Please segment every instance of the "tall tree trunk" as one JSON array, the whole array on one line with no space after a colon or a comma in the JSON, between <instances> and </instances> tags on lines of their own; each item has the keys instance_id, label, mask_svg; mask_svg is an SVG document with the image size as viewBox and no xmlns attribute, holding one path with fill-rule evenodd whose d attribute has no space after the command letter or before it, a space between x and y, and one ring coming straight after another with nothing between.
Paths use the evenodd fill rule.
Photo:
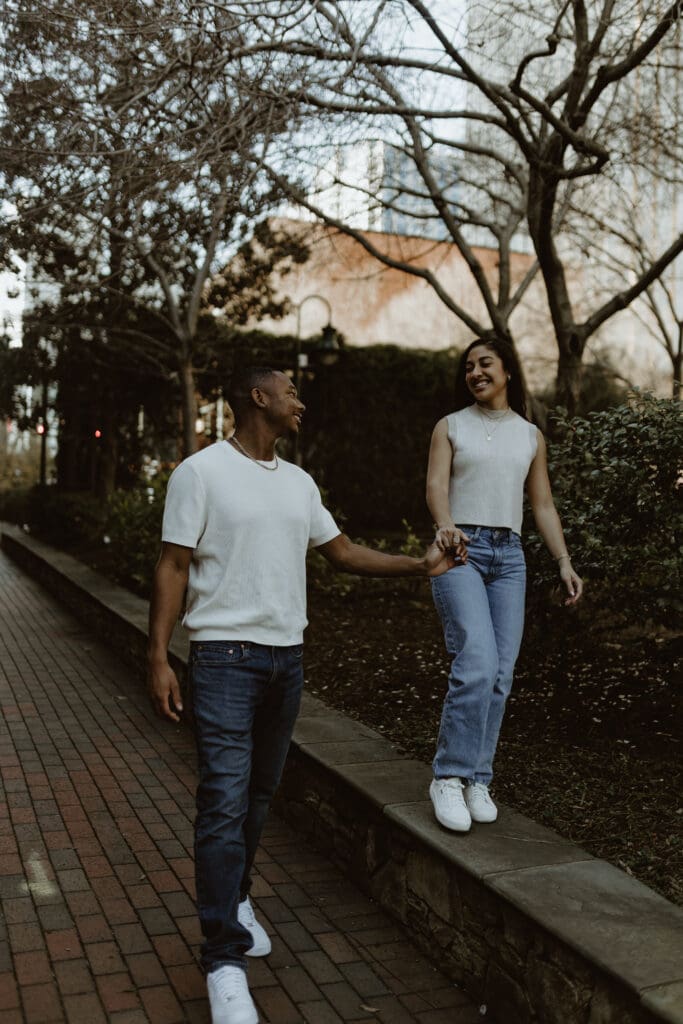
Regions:
<instances>
[{"instance_id":1,"label":"tall tree trunk","mask_svg":"<svg viewBox=\"0 0 683 1024\"><path fill-rule=\"evenodd\" d=\"M102 435L99 453L98 477L97 482L97 495L100 500L106 501L115 490L119 442L114 423L114 419L109 410L102 420L103 424Z\"/></svg>"},{"instance_id":2,"label":"tall tree trunk","mask_svg":"<svg viewBox=\"0 0 683 1024\"><path fill-rule=\"evenodd\" d=\"M683 383L682 379L683 371L683 322L678 324L678 344L677 349L672 358L673 370L672 397L680 402L683 395Z\"/></svg>"},{"instance_id":3,"label":"tall tree trunk","mask_svg":"<svg viewBox=\"0 0 683 1024\"><path fill-rule=\"evenodd\" d=\"M527 212L530 233L539 263L559 352L555 399L557 403L567 408L570 415L574 415L578 405L582 372L582 357L586 341L578 335L564 265L556 247L553 232L553 221L557 195L557 178L548 178L544 169L531 168ZM557 166L561 161L565 143L560 137L554 137L548 145L546 167Z\"/></svg>"},{"instance_id":4,"label":"tall tree trunk","mask_svg":"<svg viewBox=\"0 0 683 1024\"><path fill-rule=\"evenodd\" d=\"M575 352L571 347L563 345L560 349L557 371L555 395L555 401L566 408L570 416L575 414L579 403L582 375L582 351Z\"/></svg>"},{"instance_id":5,"label":"tall tree trunk","mask_svg":"<svg viewBox=\"0 0 683 1024\"><path fill-rule=\"evenodd\" d=\"M195 388L194 371L191 356L183 356L180 367L181 401L183 437L183 452L184 458L197 450L196 420L198 411Z\"/></svg>"}]
</instances>

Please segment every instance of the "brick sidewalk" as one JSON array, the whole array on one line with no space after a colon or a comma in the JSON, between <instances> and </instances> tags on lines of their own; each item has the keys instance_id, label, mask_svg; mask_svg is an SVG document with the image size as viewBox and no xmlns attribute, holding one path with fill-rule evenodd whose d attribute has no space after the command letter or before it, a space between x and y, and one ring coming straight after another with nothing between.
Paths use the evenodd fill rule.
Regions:
<instances>
[{"instance_id":1,"label":"brick sidewalk","mask_svg":"<svg viewBox=\"0 0 683 1024\"><path fill-rule=\"evenodd\" d=\"M196 962L199 934L193 899L192 826L195 778L193 745L189 730L156 720L141 689L115 655L0 553L0 900L0 1019L3 1024L101 1024L198 1024L210 1021L204 983ZM264 1024L338 1024L343 1021L394 1024L473 1024L484 1019L468 998L422 956L398 927L326 860L316 855L283 823L271 816L259 854L253 895L274 944L270 957L250 963L249 979Z\"/></svg>"}]
</instances>

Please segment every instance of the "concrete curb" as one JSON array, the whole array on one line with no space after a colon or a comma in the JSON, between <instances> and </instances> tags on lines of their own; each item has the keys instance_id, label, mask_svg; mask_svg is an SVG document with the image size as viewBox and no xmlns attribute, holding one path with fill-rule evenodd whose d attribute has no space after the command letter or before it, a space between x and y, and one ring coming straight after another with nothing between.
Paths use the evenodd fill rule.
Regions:
<instances>
[{"instance_id":1,"label":"concrete curb","mask_svg":"<svg viewBox=\"0 0 683 1024\"><path fill-rule=\"evenodd\" d=\"M476 827L465 837L444 831L435 823L426 794L431 774L427 766L398 754L384 737L306 694L276 806L279 812L351 873L354 879L413 931L416 939L448 973L503 1024L654 1024L683 1024L683 912L639 882L509 808L502 807L496 824ZM69 556L12 527L3 526L2 546L6 553L111 643L142 675L147 639L147 603L109 582ZM172 659L183 673L188 645L180 630L172 642Z\"/></svg>"}]
</instances>

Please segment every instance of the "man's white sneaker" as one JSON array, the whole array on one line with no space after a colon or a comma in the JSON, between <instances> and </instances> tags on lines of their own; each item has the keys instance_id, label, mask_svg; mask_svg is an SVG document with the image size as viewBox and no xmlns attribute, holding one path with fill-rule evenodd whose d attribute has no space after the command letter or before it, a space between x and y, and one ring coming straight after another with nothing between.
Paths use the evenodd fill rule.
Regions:
<instances>
[{"instance_id":1,"label":"man's white sneaker","mask_svg":"<svg viewBox=\"0 0 683 1024\"><path fill-rule=\"evenodd\" d=\"M495 821L498 813L497 808L489 794L488 788L485 784L474 782L465 786L465 799L472 821L479 823L491 823Z\"/></svg>"},{"instance_id":2,"label":"man's white sneaker","mask_svg":"<svg viewBox=\"0 0 683 1024\"><path fill-rule=\"evenodd\" d=\"M435 815L440 824L451 830L466 832L471 828L471 817L463 796L463 784L459 778L448 778L446 779L433 779L430 785L429 793L434 809Z\"/></svg>"},{"instance_id":3,"label":"man's white sneaker","mask_svg":"<svg viewBox=\"0 0 683 1024\"><path fill-rule=\"evenodd\" d=\"M252 937L253 942L251 948L246 951L246 955L252 957L259 957L268 955L271 951L271 941L267 933L263 927L256 919L252 905L248 896L238 905L238 922L249 931Z\"/></svg>"},{"instance_id":4,"label":"man's white sneaker","mask_svg":"<svg viewBox=\"0 0 683 1024\"><path fill-rule=\"evenodd\" d=\"M211 1010L212 1024L258 1024L258 1014L249 992L245 971L238 966L226 965L211 972L207 977L207 987Z\"/></svg>"}]
</instances>

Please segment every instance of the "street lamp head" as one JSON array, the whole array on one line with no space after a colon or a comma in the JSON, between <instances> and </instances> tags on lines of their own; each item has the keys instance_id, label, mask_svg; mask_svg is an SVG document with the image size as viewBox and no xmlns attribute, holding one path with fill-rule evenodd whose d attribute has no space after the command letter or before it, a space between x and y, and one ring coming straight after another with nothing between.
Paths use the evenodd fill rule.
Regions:
<instances>
[{"instance_id":1,"label":"street lamp head","mask_svg":"<svg viewBox=\"0 0 683 1024\"><path fill-rule=\"evenodd\" d=\"M340 342L340 337L338 332L329 321L322 329L321 334L320 341L317 347L321 352L338 352L341 347Z\"/></svg>"},{"instance_id":2,"label":"street lamp head","mask_svg":"<svg viewBox=\"0 0 683 1024\"><path fill-rule=\"evenodd\" d=\"M322 329L320 339L316 347L319 362L323 365L328 366L334 365L338 360L340 355L343 342L343 337L329 321Z\"/></svg>"}]
</instances>

